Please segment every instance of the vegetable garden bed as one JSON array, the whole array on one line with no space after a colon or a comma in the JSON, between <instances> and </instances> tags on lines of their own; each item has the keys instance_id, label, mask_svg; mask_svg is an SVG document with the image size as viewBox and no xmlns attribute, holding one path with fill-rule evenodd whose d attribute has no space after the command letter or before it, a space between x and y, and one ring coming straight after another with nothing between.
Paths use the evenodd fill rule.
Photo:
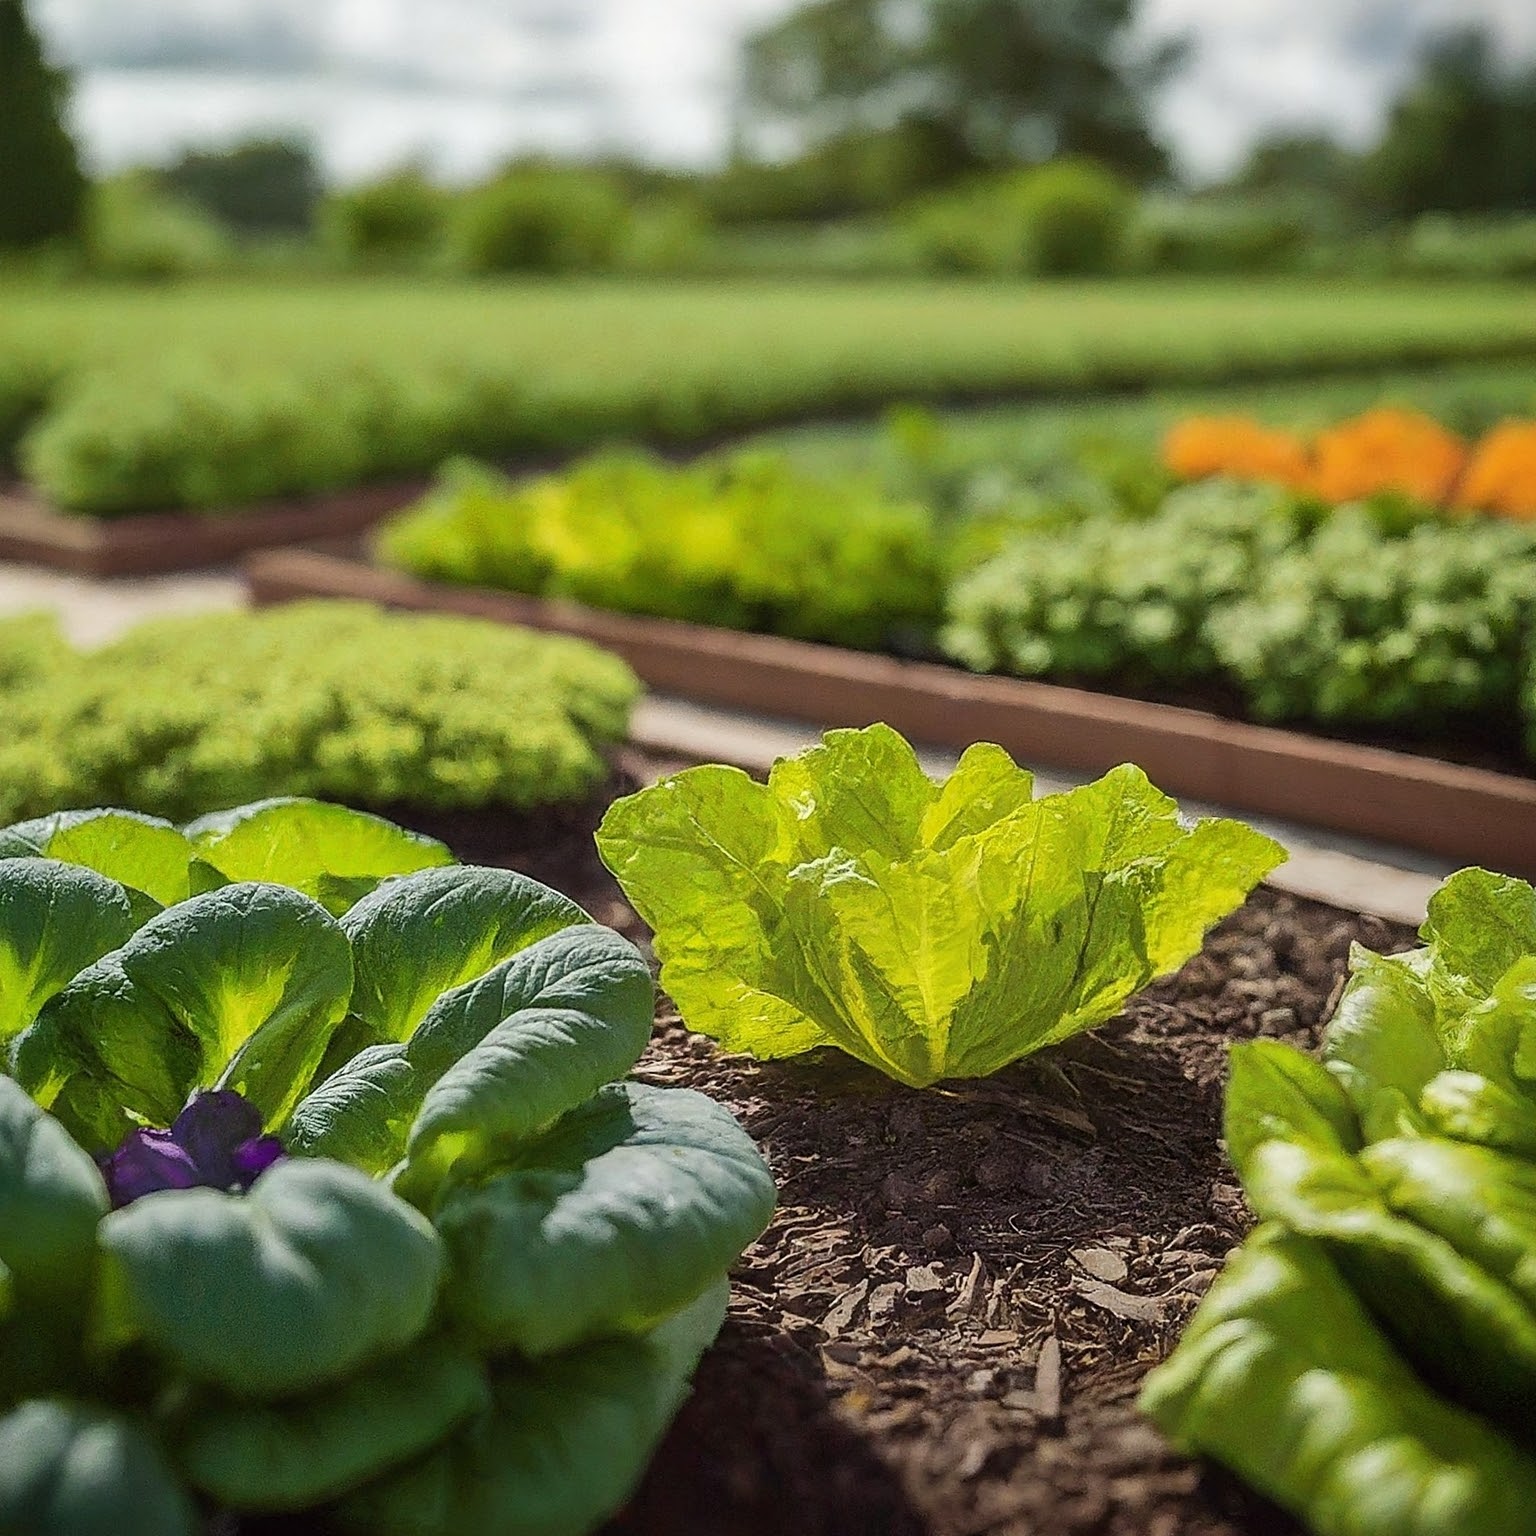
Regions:
<instances>
[{"instance_id":1,"label":"vegetable garden bed","mask_svg":"<svg viewBox=\"0 0 1536 1536\"><path fill-rule=\"evenodd\" d=\"M1310 1047L1341 981L1351 940L1388 952L1411 943L1411 931L1262 889L1177 976L1146 991L1117 1022L986 1080L918 1094L844 1059L769 1065L727 1055L683 1029L665 998L639 1076L650 1083L699 1088L729 1106L767 1153L782 1192L778 1217L737 1271L730 1319L639 1495L605 1536L779 1536L788 1516L805 1536L915 1536L1051 1531L1052 1536L1287 1536L1299 1528L1223 1475L1175 1455L1133 1406L1142 1378L1171 1351L1193 1307L1251 1221L1218 1145L1227 1043L1260 1035ZM559 886L598 918L641 940L647 932L598 861L589 833L602 801L554 822L489 813L395 815L452 842L462 858L513 865ZM611 792L679 766L628 751Z\"/></svg>"},{"instance_id":2,"label":"vegetable garden bed","mask_svg":"<svg viewBox=\"0 0 1536 1536\"><path fill-rule=\"evenodd\" d=\"M995 741L1029 762L1093 772L1133 760L1170 791L1257 813L1282 816L1524 874L1536 871L1536 782L1527 777L1236 721L1199 711L796 641L606 612L500 592L428 583L371 566L348 547L264 551L245 566L253 598L260 604L321 595L361 598L403 608L471 614L587 638L624 657L648 685L694 699L811 721L861 725L882 719L921 741L960 747L977 740Z\"/></svg>"},{"instance_id":3,"label":"vegetable garden bed","mask_svg":"<svg viewBox=\"0 0 1536 1536\"><path fill-rule=\"evenodd\" d=\"M270 501L227 511L145 513L103 520L56 510L25 488L0 491L0 558L96 577L136 576L202 568L230 561L255 550L312 538L336 537L363 532L420 495L421 482L359 487L323 495Z\"/></svg>"}]
</instances>

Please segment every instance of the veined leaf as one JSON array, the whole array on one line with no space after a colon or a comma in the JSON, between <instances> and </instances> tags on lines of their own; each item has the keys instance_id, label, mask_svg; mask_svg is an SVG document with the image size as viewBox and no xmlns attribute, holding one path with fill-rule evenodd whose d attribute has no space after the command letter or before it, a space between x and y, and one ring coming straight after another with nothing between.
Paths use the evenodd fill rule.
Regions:
<instances>
[{"instance_id":1,"label":"veined leaf","mask_svg":"<svg viewBox=\"0 0 1536 1536\"><path fill-rule=\"evenodd\" d=\"M42 1007L79 972L126 941L139 924L129 896L122 886L89 870L42 859L8 858L0 861L0 1061L9 1042L29 1027Z\"/></svg>"},{"instance_id":2,"label":"veined leaf","mask_svg":"<svg viewBox=\"0 0 1536 1536\"><path fill-rule=\"evenodd\" d=\"M514 1348L526 1356L540 1357L596 1336L647 1331L716 1281L766 1226L775 1204L774 1182L750 1140L728 1112L697 1093L625 1084L609 1087L561 1120L547 1135L521 1149L507 1170L447 1195L436 1215L451 1260L446 1305L472 1335L492 1348Z\"/></svg>"},{"instance_id":3,"label":"veined leaf","mask_svg":"<svg viewBox=\"0 0 1536 1536\"><path fill-rule=\"evenodd\" d=\"M490 1396L484 1364L466 1351L435 1339L384 1360L326 1390L279 1404L250 1404L231 1399L197 1398L174 1430L178 1459L193 1484L228 1508L244 1511L297 1511L338 1497L365 1481L430 1450L463 1421L489 1406Z\"/></svg>"},{"instance_id":4,"label":"veined leaf","mask_svg":"<svg viewBox=\"0 0 1536 1536\"><path fill-rule=\"evenodd\" d=\"M338 1505L342 1526L369 1536L483 1536L489 1532L516 1532L518 1536L587 1536L628 1499L687 1392L687 1382L723 1322L729 1292L723 1279L647 1336L596 1342L535 1362L502 1361L495 1370L492 1409L463 1426L448 1443L418 1463L370 1482Z\"/></svg>"},{"instance_id":5,"label":"veined leaf","mask_svg":"<svg viewBox=\"0 0 1536 1536\"><path fill-rule=\"evenodd\" d=\"M455 863L453 855L443 843L399 827L379 817L342 806L300 797L279 797L207 816L184 828L198 856L230 882L260 881L288 885L318 901L338 917L386 879Z\"/></svg>"},{"instance_id":6,"label":"veined leaf","mask_svg":"<svg viewBox=\"0 0 1536 1536\"><path fill-rule=\"evenodd\" d=\"M350 1168L322 1160L292 1159L268 1171L244 1197L206 1189L175 1190L146 1196L102 1221L104 1267L100 1329L107 1344L120 1345L142 1338L191 1378L245 1398L264 1400L309 1392L411 1343L428 1324L436 1298L443 1260L437 1236L423 1217L377 1182Z\"/></svg>"},{"instance_id":7,"label":"veined leaf","mask_svg":"<svg viewBox=\"0 0 1536 1536\"><path fill-rule=\"evenodd\" d=\"M944 787L925 777L911 748L889 727L829 732L822 746L776 764L766 786L726 768L692 769L613 805L597 835L602 856L655 934L663 982L691 1026L732 1048L771 1058L832 1044L914 1087L947 1077L979 1076L1112 1017L1137 990L1197 952L1206 929L1233 910L1285 855L1271 840L1232 821L1184 825L1173 803L1130 766L1081 789L1033 801L1031 778L995 746L972 747Z\"/></svg>"},{"instance_id":8,"label":"veined leaf","mask_svg":"<svg viewBox=\"0 0 1536 1536\"><path fill-rule=\"evenodd\" d=\"M310 1155L331 1156L380 1173L408 1154L398 1188L425 1205L449 1171L469 1172L544 1130L635 1063L649 1038L654 1007L654 986L643 956L616 932L585 922L565 927L521 949L482 976L441 995L404 1045L386 1045L362 1052L298 1105L285 1136L290 1147Z\"/></svg>"},{"instance_id":9,"label":"veined leaf","mask_svg":"<svg viewBox=\"0 0 1536 1536\"><path fill-rule=\"evenodd\" d=\"M227 887L176 905L148 923L118 949L81 973L48 1006L17 1044L15 1066L23 1086L60 1116L85 1145L113 1146L136 1117L152 1126L168 1126L198 1087L233 1087L257 1105L267 1125L281 1124L305 1088L347 1006L352 984L352 959L345 935L317 903L283 886L249 884ZM99 1089L88 1113L66 1089L74 1078Z\"/></svg>"},{"instance_id":10,"label":"veined leaf","mask_svg":"<svg viewBox=\"0 0 1536 1536\"><path fill-rule=\"evenodd\" d=\"M152 898L162 908L189 896L189 865L195 853L187 838L167 820L121 809L67 810L0 830L0 857L39 857L82 866Z\"/></svg>"},{"instance_id":11,"label":"veined leaf","mask_svg":"<svg viewBox=\"0 0 1536 1536\"><path fill-rule=\"evenodd\" d=\"M128 1420L97 1409L62 1401L32 1400L0 1418L0 1530L13 1536L196 1536L202 1523L153 1440Z\"/></svg>"}]
</instances>

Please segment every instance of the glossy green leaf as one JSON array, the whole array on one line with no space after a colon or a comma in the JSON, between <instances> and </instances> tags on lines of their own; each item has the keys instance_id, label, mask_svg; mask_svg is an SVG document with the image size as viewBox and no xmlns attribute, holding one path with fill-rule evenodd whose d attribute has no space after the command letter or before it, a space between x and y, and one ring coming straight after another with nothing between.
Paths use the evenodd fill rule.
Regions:
<instances>
[{"instance_id":1,"label":"glossy green leaf","mask_svg":"<svg viewBox=\"0 0 1536 1536\"><path fill-rule=\"evenodd\" d=\"M443 1258L434 1230L417 1212L365 1175L335 1163L292 1158L265 1174L246 1197L203 1189L154 1193L109 1216L102 1224L104 1336L115 1345L141 1339L189 1377L247 1398L267 1399L299 1394L324 1385L413 1342L431 1319Z\"/></svg>"},{"instance_id":2,"label":"glossy green leaf","mask_svg":"<svg viewBox=\"0 0 1536 1536\"><path fill-rule=\"evenodd\" d=\"M85 1143L114 1144L135 1115L150 1125L168 1126L196 1088L233 1087L257 1105L268 1125L280 1124L304 1091L346 1009L352 986L351 953L344 933L316 902L281 886L250 884L227 887L181 903L148 923L119 949L87 969L50 1003L16 1047L17 1077ZM102 1088L110 1102L103 1114L87 1119L77 1100L61 1092L76 1075Z\"/></svg>"},{"instance_id":3,"label":"glossy green leaf","mask_svg":"<svg viewBox=\"0 0 1536 1536\"><path fill-rule=\"evenodd\" d=\"M341 1525L364 1536L485 1536L492 1531L527 1536L587 1536L626 1503L683 1400L696 1363L718 1333L728 1300L723 1280L647 1336L593 1343L534 1363L502 1362L495 1373L493 1409L461 1428L448 1444L412 1467L369 1483L337 1506Z\"/></svg>"},{"instance_id":4,"label":"glossy green leaf","mask_svg":"<svg viewBox=\"0 0 1536 1536\"><path fill-rule=\"evenodd\" d=\"M78 973L127 940L139 924L130 899L123 887L89 870L41 859L7 858L0 861L0 1063L7 1044L28 1027L42 1007Z\"/></svg>"},{"instance_id":5,"label":"glossy green leaf","mask_svg":"<svg viewBox=\"0 0 1536 1536\"><path fill-rule=\"evenodd\" d=\"M37 1291L67 1291L88 1277L93 1262L98 1223L109 1207L106 1187L92 1159L74 1143L57 1120L45 1114L12 1079L0 1075L0 1261L20 1282Z\"/></svg>"},{"instance_id":6,"label":"glossy green leaf","mask_svg":"<svg viewBox=\"0 0 1536 1536\"><path fill-rule=\"evenodd\" d=\"M1299 1517L1316 1536L1526 1536L1536 1504L1536 1461L1482 1419L1438 1398L1381 1336L1372 1317L1318 1246L1275 1227L1256 1233L1212 1288L1172 1359L1149 1377L1140 1403L1182 1451L1208 1454Z\"/></svg>"},{"instance_id":7,"label":"glossy green leaf","mask_svg":"<svg viewBox=\"0 0 1536 1536\"><path fill-rule=\"evenodd\" d=\"M1128 765L1079 790L1031 801L1032 780L994 746L973 747L942 789L924 775L911 748L889 727L829 732L822 746L776 764L766 786L725 768L692 769L613 805L598 832L599 850L655 933L663 981L690 1025L734 1050L781 1057L832 1044L913 1087L950 1077L979 1076L1112 1017L1132 994L1197 951L1207 928L1232 911L1285 855L1273 841L1235 822L1183 824L1174 804Z\"/></svg>"},{"instance_id":8,"label":"glossy green leaf","mask_svg":"<svg viewBox=\"0 0 1536 1536\"><path fill-rule=\"evenodd\" d=\"M294 1150L338 1158L379 1173L409 1151L410 1162L400 1187L425 1201L448 1171L483 1166L506 1147L538 1134L633 1065L650 1037L655 994L649 970L640 952L613 931L586 922L559 930L512 955L479 978L441 995L404 1046L385 1046L363 1053L303 1100L285 1133Z\"/></svg>"},{"instance_id":9,"label":"glossy green leaf","mask_svg":"<svg viewBox=\"0 0 1536 1536\"><path fill-rule=\"evenodd\" d=\"M1472 1223L1486 1221L1495 1203L1519 1209L1524 1196L1515 1170L1498 1166L1499 1154L1423 1138L1376 1143L1357 1159L1301 1143L1273 1140L1256 1147L1244 1172L1244 1187L1257 1214L1324 1243L1362 1298L1409 1353L1445 1383L1459 1383L1482 1404L1502 1410L1536 1410L1536 1313L1507 1275L1491 1272L1478 1248L1459 1249L1447 1220L1432 1226L1425 1219L1439 1210L1432 1173L1429 1186L1402 1175L1394 1160L1409 1148L1413 1157L1455 1151L1477 1154L1488 1180L1510 1180L1507 1190L1491 1186L1476 1194L1465 1216ZM1536 1220L1529 1231L1536 1241Z\"/></svg>"},{"instance_id":10,"label":"glossy green leaf","mask_svg":"<svg viewBox=\"0 0 1536 1536\"><path fill-rule=\"evenodd\" d=\"M1234 1046L1230 1054L1230 1074L1225 1106L1224 1130L1230 1158L1240 1174L1245 1174L1256 1149L1269 1140L1306 1142L1328 1151L1352 1153L1361 1147L1360 1128L1343 1086L1320 1062L1276 1041L1258 1040Z\"/></svg>"},{"instance_id":11,"label":"glossy green leaf","mask_svg":"<svg viewBox=\"0 0 1536 1536\"><path fill-rule=\"evenodd\" d=\"M429 1341L373 1365L327 1390L280 1404L250 1404L228 1399L194 1401L174 1435L178 1461L193 1485L228 1508L243 1511L298 1511L340 1496L365 1481L431 1450L462 1422L489 1407L490 1393L484 1365L479 1359L443 1341Z\"/></svg>"},{"instance_id":12,"label":"glossy green leaf","mask_svg":"<svg viewBox=\"0 0 1536 1536\"><path fill-rule=\"evenodd\" d=\"M446 1305L468 1331L489 1346L515 1348L527 1356L542 1356L595 1336L646 1331L718 1279L766 1226L776 1202L773 1181L752 1143L728 1111L697 1093L627 1084L611 1086L564 1118L548 1135L522 1149L508 1170L448 1195L436 1215L451 1260Z\"/></svg>"},{"instance_id":13,"label":"glossy green leaf","mask_svg":"<svg viewBox=\"0 0 1536 1536\"><path fill-rule=\"evenodd\" d=\"M1536 954L1536 889L1522 881L1475 868L1459 871L1447 879L1430 899L1427 920L1421 932L1434 957L1426 977L1439 1009L1448 1019L1485 1000L1516 962Z\"/></svg>"},{"instance_id":14,"label":"glossy green leaf","mask_svg":"<svg viewBox=\"0 0 1536 1536\"><path fill-rule=\"evenodd\" d=\"M186 837L168 821L119 809L67 810L0 830L0 857L40 857L86 867L130 889L144 893L164 907L189 896L189 865L194 852Z\"/></svg>"},{"instance_id":15,"label":"glossy green leaf","mask_svg":"<svg viewBox=\"0 0 1536 1536\"><path fill-rule=\"evenodd\" d=\"M457 867L424 871L393 882L358 903L342 922L354 949L356 972L353 1012L366 1028L370 1043L407 1040L441 994L486 974L492 967L547 936L575 924L590 925L591 919L573 902L548 887L514 872L494 868Z\"/></svg>"},{"instance_id":16,"label":"glossy green leaf","mask_svg":"<svg viewBox=\"0 0 1536 1536\"><path fill-rule=\"evenodd\" d=\"M338 917L385 879L454 863L452 852L438 841L401 828L377 816L342 806L299 797L280 797L211 815L190 824L185 830L199 857L231 882L260 881L289 885L318 901Z\"/></svg>"},{"instance_id":17,"label":"glossy green leaf","mask_svg":"<svg viewBox=\"0 0 1536 1536\"><path fill-rule=\"evenodd\" d=\"M202 1524L154 1441L141 1429L121 1418L90 1407L59 1401L34 1400L20 1405L0 1420L0 1532L7 1536L196 1536Z\"/></svg>"}]
</instances>

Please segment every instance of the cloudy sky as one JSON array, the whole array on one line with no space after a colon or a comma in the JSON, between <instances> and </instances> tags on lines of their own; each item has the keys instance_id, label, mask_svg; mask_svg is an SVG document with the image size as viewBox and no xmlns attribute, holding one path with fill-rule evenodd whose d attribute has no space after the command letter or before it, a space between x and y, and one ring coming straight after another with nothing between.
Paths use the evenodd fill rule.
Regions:
<instances>
[{"instance_id":1,"label":"cloudy sky","mask_svg":"<svg viewBox=\"0 0 1536 1536\"><path fill-rule=\"evenodd\" d=\"M184 145L227 142L253 132L299 130L316 141L333 176L351 180L416 157L457 178L476 175L517 149L580 151L617 146L679 164L708 164L724 150L737 45L746 28L790 9L791 0L375 0L31 0L52 54L79 69L75 123L94 165L104 168L168 158ZM1256 134L1272 126L1327 126L1357 143L1371 135L1420 38L1455 22L1486 20L1520 58L1536 56L1536 0L1143 0L1143 28L1153 36L1190 32L1198 45L1193 64L1162 104L1164 124L1189 172L1212 176L1232 167Z\"/></svg>"}]
</instances>

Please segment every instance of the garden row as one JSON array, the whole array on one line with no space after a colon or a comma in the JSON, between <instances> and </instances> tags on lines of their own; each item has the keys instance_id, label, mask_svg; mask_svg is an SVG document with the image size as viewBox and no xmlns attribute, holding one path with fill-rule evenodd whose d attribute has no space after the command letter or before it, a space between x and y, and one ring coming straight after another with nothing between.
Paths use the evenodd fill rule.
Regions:
<instances>
[{"instance_id":1,"label":"garden row","mask_svg":"<svg viewBox=\"0 0 1536 1536\"><path fill-rule=\"evenodd\" d=\"M941 785L897 734L881 727L834 733L760 782L715 765L686 770L610 805L595 846L653 935L661 982L688 1026L736 1055L723 1057L669 1022L641 952L556 890L351 809L287 797L174 823L123 811L62 812L0 830L0 1208L0 1523L35 1536L191 1536L211 1520L293 1513L315 1532L584 1536L628 1501L699 1368L702 1435L735 1456L692 1503L671 1447L617 1529L692 1536L784 1514L773 1466L817 1467L798 1527L938 1532L976 1526L978 1496L1062 1532L1197 1528L1229 1536L1285 1529L1262 1503L1212 1489L1121 1416L1245 1222L1212 1192L1216 1145L1197 1087L1215 1081L1221 1041L1257 1031L1307 1044L1335 970L1305 951L1297 913L1267 909L1268 974L1218 940L1174 987L1226 962L1242 986L1185 1015L1138 994L1184 965L1284 855L1274 842L1232 820L1189 821L1133 767L1046 798L998 747L974 745ZM1536 1294L1530 1282L1536 890L1468 869L1434 897L1421 951L1389 959L1357 949L1321 1062L1272 1038L1240 1050L1228 1098L1226 1137L1260 1225L1216 1283L1142 1402L1181 1447L1215 1456L1322 1536L1411 1536L1432 1509L1436 1536L1520 1536L1536 1486L1526 1422L1536 1394ZM706 1353L727 1312L727 1273L758 1234L718 1356L724 1368L762 1341L751 1389L723 1393ZM933 1424L967 1443L955 1465L917 1475L910 1444ZM705 1085L767 1129L788 1209L771 1225L775 1180L738 1122ZM838 1415L812 1425L781 1385L787 1368L804 1389L847 1394ZM857 1462L892 1431L908 1441L899 1488ZM374 617L399 636L484 635L484 625ZM857 1257L865 1274L823 1307L818 1281ZM580 648L512 633L530 655L596 662ZM1069 1098L1020 1063L1045 1051ZM1012 1139L1048 1160L1012 1172ZM270 639L284 619L227 622ZM552 706L578 696L545 671ZM948 1221L923 1215L930 1182ZM999 1105L1013 1137L985 1128Z\"/></svg>"},{"instance_id":2,"label":"garden row","mask_svg":"<svg viewBox=\"0 0 1536 1536\"><path fill-rule=\"evenodd\" d=\"M1536 742L1536 424L1505 423L1473 454L1429 419L1381 409L1321 434L1315 465L1299 440L1245 423L1187 422L1170 437L1166 465L1127 452L1057 465L1035 482L1004 479L962 493L946 507L895 498L871 476L823 482L767 452L672 467L635 454L602 455L563 474L516 484L477 466L453 466L425 502L386 525L376 546L382 563L426 580L572 600L592 607L912 656L942 655L974 669L1239 708L1253 719L1391 732L1451 751L1515 759ZM1447 515L1434 504L1454 494L1503 516Z\"/></svg>"},{"instance_id":3,"label":"garden row","mask_svg":"<svg viewBox=\"0 0 1536 1536\"><path fill-rule=\"evenodd\" d=\"M177 507L234 510L251 502L427 473L453 452L494 457L562 452L620 436L680 444L772 421L876 406L898 396L937 398L1023 392L1072 393L1533 354L1536 326L1520 293L1500 287L1417 288L1401 284L1302 285L1292 282L1014 286L727 283L642 286L594 281L561 285L240 284L156 291L8 286L0 319L0 438L45 503L101 517Z\"/></svg>"}]
</instances>

